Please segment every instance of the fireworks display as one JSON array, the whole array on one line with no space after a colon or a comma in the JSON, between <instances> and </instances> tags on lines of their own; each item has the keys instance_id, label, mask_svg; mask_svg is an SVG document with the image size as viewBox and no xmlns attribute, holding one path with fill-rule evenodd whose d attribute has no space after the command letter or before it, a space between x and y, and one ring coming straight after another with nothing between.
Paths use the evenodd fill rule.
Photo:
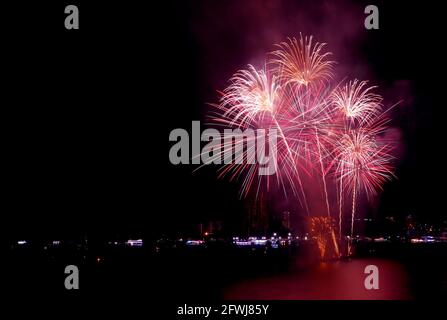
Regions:
<instances>
[{"instance_id":1,"label":"fireworks display","mask_svg":"<svg viewBox=\"0 0 447 320\"><path fill-rule=\"evenodd\" d=\"M278 49L270 54L262 69L257 69L250 64L246 70L237 71L231 79L228 87L221 92L220 103L213 105L215 109L211 116L212 123L221 125L225 128L242 129L276 129L278 133L277 150L277 171L275 176L258 176L256 168L257 164L246 164L226 163L220 170L220 176L230 175L231 179L242 179L241 195L245 196L252 191L258 193L260 189L269 192L276 185L286 195L290 193L297 197L302 208L309 214L308 193L305 181L318 181L329 220L334 211L338 211L339 235L342 239L342 224L344 217L344 203L350 204L351 221L350 236L354 235L354 222L358 197L364 193L369 200L380 190L384 182L393 178L392 155L392 141L385 141L382 137L387 129L388 120L382 104L382 97L374 92L376 87L368 85L367 81L354 80L339 84L333 84L335 61L330 60L331 53L323 51L325 44L313 43L313 38L301 36L297 39L293 38L278 45ZM331 188L337 195L337 205L331 204L329 197ZM231 141L223 142L225 148L234 148Z\"/></svg>"}]
</instances>

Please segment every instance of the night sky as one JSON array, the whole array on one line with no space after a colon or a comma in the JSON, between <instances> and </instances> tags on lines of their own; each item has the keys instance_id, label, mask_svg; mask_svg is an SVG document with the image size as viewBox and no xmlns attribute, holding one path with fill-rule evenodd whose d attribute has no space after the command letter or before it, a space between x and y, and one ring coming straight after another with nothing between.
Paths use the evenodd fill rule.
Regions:
<instances>
[{"instance_id":1,"label":"night sky","mask_svg":"<svg viewBox=\"0 0 447 320\"><path fill-rule=\"evenodd\" d=\"M84 233L95 236L134 234L157 235L193 222L215 218L236 225L243 217L243 205L238 196L239 184L216 179L215 168L207 168L193 174L193 166L174 167L169 161L169 132L176 127L190 130L192 120L203 120L208 103L217 102L217 90L223 89L231 75L248 63L259 64L263 56L273 49L273 44L300 33L313 34L319 41L328 43L328 48L339 62L338 69L347 77L369 78L389 104L404 100L393 112L393 126L399 128L402 137L396 173L399 179L386 184L380 203L372 213L380 217L391 215L403 217L409 214L431 221L445 219L444 139L445 93L445 66L442 10L438 2L423 7L404 1L374 1L380 11L380 29L368 31L363 28L363 9L370 2L328 1L172 1L162 5L147 1L145 5L120 1L40 2L29 5L23 2L7 8L3 42L2 98L3 166L2 181L3 187L2 234L11 239L27 237L41 238L74 237ZM63 26L65 5L78 3L80 11L80 31L66 31Z\"/></svg>"}]
</instances>

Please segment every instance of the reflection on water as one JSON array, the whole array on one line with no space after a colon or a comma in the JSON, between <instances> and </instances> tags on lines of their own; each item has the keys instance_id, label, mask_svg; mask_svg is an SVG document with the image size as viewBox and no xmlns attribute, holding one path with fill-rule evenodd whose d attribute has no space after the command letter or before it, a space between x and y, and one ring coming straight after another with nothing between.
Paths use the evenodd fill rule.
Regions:
<instances>
[{"instance_id":1,"label":"reflection on water","mask_svg":"<svg viewBox=\"0 0 447 320\"><path fill-rule=\"evenodd\" d=\"M286 273L274 276L248 280L230 286L224 289L223 295L225 299L246 299L250 300L265 299L305 299L309 300L328 299L376 299L385 300L412 299L408 285L408 276L403 266L395 262L388 260L368 258L369 259L357 259L349 261L342 261L324 262L305 269L301 268L297 265ZM367 276L364 272L367 265L376 265L379 270L379 290L367 290L364 285L364 281Z\"/></svg>"}]
</instances>

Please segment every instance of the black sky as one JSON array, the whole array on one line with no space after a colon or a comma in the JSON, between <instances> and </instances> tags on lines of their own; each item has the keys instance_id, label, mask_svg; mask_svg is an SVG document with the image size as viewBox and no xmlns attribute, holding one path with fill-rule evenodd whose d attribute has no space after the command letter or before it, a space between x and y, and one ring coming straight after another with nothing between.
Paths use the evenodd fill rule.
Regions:
<instances>
[{"instance_id":1,"label":"black sky","mask_svg":"<svg viewBox=\"0 0 447 320\"><path fill-rule=\"evenodd\" d=\"M272 35L299 36L300 29L294 35L284 24L294 13L305 14L307 9L324 24L325 18L314 7L325 5L324 1L275 1L275 8L282 7L285 15L270 27L271 15L253 17L250 11L253 6L262 11L262 6L252 1L170 1L162 5L151 2L140 4L123 1L68 2L22 2L6 7L6 26L2 28L3 51L2 130L4 143L2 233L8 237L71 237L84 232L101 235L135 233L159 233L189 221L221 219L236 223L241 217L242 202L238 199L238 184L216 179L215 169L192 174L193 167L175 167L168 162L169 132L176 127L189 128L192 120L201 120L207 102L213 102L213 95L234 71L271 49L255 37L271 31ZM362 67L367 61L367 72L385 92L385 98L407 98L404 106L394 113L393 124L402 130L403 154L397 169L399 179L386 185L378 211L381 216L392 214L402 217L410 213L429 220L445 219L444 198L444 159L445 71L443 20L439 2L410 5L408 1L375 1L380 10L380 31L368 31L356 38L351 64L358 66L351 72L363 74ZM64 6L78 3L80 10L80 31L64 31ZM342 0L342 8L363 7L370 3L352 5ZM235 16L229 8L238 12Z\"/></svg>"}]
</instances>

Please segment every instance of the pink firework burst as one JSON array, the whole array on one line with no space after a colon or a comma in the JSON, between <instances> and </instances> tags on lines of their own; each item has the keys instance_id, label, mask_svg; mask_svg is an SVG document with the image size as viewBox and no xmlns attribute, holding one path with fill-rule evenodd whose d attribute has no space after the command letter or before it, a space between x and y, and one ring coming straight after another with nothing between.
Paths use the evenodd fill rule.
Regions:
<instances>
[{"instance_id":1,"label":"pink firework burst","mask_svg":"<svg viewBox=\"0 0 447 320\"><path fill-rule=\"evenodd\" d=\"M346 118L353 122L356 121L362 124L369 124L381 113L382 107L381 103L382 99L380 96L371 92L375 87L366 87L368 82L366 81L358 81L356 78L355 80L335 89L332 95L332 99L335 106Z\"/></svg>"},{"instance_id":2,"label":"pink firework burst","mask_svg":"<svg viewBox=\"0 0 447 320\"><path fill-rule=\"evenodd\" d=\"M389 180L394 176L391 165L393 158L390 153L392 149L391 144L381 144L377 142L377 139L368 129L362 128L355 130L351 130L342 135L336 144L334 149L337 166L335 172L337 177L343 184L343 188L350 193L357 193L364 190L369 198L377 193L385 181Z\"/></svg>"},{"instance_id":3,"label":"pink firework burst","mask_svg":"<svg viewBox=\"0 0 447 320\"><path fill-rule=\"evenodd\" d=\"M279 49L273 52L271 61L276 67L277 72L284 83L293 83L307 86L308 84L330 79L332 76L332 68L335 62L328 59L331 54L330 52L322 52L325 45L324 43L318 43L312 44L313 37L304 37L300 34L300 39L292 38L288 38L288 42L283 42L278 45Z\"/></svg>"}]
</instances>

